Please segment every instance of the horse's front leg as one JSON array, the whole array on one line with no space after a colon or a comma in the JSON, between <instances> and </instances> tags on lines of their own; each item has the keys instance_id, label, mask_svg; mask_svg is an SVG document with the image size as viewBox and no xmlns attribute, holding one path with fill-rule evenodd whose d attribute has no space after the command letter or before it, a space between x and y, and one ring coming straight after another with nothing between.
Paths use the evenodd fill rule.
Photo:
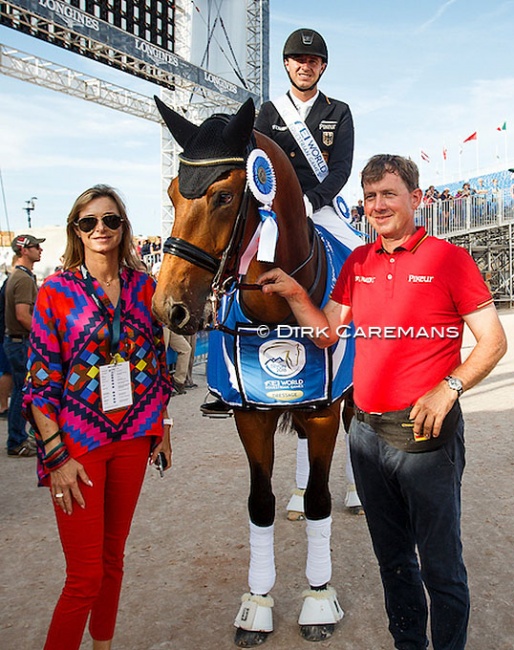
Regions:
<instances>
[{"instance_id":1,"label":"horse's front leg","mask_svg":"<svg viewBox=\"0 0 514 650\"><path fill-rule=\"evenodd\" d=\"M274 434L279 416L279 411L239 411L235 409L236 425L249 462L250 474L250 492L248 500L250 540L249 593L243 594L241 606L235 621L236 630L235 643L240 647L249 647L262 644L273 629L272 613L273 599L268 595L275 583L274 534L275 500L271 484L274 458Z\"/></svg>"},{"instance_id":2,"label":"horse's front leg","mask_svg":"<svg viewBox=\"0 0 514 650\"><path fill-rule=\"evenodd\" d=\"M304 594L304 601L299 620L301 634L307 641L320 641L330 637L333 633L336 623L340 621L344 614L338 602L335 590L329 586L332 570L330 545L331 531L331 497L329 489L329 475L339 426L340 402L339 400L327 408L313 412L299 412L294 415L294 423L299 430L304 429L308 438L310 473L304 498L308 546L306 572L310 588Z\"/></svg>"}]
</instances>

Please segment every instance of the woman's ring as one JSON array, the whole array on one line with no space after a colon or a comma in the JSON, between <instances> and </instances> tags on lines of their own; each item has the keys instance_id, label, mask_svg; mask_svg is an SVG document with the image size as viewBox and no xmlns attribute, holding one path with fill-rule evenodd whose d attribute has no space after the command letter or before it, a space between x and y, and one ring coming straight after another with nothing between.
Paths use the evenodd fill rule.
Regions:
<instances>
[{"instance_id":1,"label":"woman's ring","mask_svg":"<svg viewBox=\"0 0 514 650\"><path fill-rule=\"evenodd\" d=\"M62 493L56 493L55 496L55 498L63 498L64 496L64 494Z\"/></svg>"}]
</instances>

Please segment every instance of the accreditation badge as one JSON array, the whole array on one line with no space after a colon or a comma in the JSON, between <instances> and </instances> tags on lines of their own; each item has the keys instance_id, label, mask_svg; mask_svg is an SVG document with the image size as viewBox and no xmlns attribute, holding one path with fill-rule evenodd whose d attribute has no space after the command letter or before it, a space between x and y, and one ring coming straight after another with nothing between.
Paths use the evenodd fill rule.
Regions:
<instances>
[{"instance_id":1,"label":"accreditation badge","mask_svg":"<svg viewBox=\"0 0 514 650\"><path fill-rule=\"evenodd\" d=\"M127 407L133 404L133 398L130 371L130 363L127 361L121 361L100 367L100 389L102 404L102 411L107 412Z\"/></svg>"}]
</instances>

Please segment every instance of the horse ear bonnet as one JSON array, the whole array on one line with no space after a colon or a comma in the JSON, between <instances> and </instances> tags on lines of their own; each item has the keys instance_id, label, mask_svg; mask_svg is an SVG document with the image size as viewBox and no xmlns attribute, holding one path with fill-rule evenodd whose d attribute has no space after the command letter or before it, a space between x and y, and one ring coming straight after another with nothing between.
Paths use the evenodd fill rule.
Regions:
<instances>
[{"instance_id":1,"label":"horse ear bonnet","mask_svg":"<svg viewBox=\"0 0 514 650\"><path fill-rule=\"evenodd\" d=\"M235 115L214 114L199 126L193 124L172 110L155 97L158 108L171 133L183 150L179 158L179 188L181 195L188 199L198 198L204 195L210 185L223 174L235 168L245 168L246 151L252 132L255 115L254 102L250 99L243 104Z\"/></svg>"}]
</instances>

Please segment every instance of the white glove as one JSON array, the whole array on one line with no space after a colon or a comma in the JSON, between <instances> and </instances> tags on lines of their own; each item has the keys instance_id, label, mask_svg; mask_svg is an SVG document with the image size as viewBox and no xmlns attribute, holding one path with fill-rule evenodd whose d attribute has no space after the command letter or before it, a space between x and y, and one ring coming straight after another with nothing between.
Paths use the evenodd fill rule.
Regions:
<instances>
[{"instance_id":1,"label":"white glove","mask_svg":"<svg viewBox=\"0 0 514 650\"><path fill-rule=\"evenodd\" d=\"M313 207L310 201L306 195L303 195L304 204L307 217L311 218L313 214Z\"/></svg>"}]
</instances>

